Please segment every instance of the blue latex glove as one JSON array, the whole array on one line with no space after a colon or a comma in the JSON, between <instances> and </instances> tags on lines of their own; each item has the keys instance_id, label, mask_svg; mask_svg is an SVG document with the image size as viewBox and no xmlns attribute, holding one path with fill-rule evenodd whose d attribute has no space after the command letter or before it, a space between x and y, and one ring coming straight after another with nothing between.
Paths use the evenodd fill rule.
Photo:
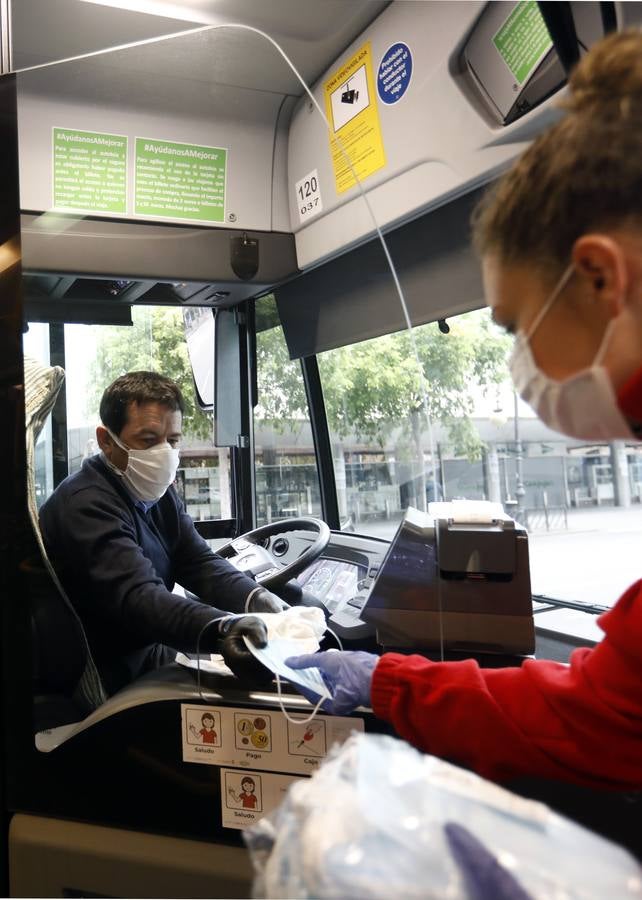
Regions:
<instances>
[{"instance_id":1,"label":"blue latex glove","mask_svg":"<svg viewBox=\"0 0 642 900\"><path fill-rule=\"evenodd\" d=\"M325 699L321 707L326 712L337 715L345 715L361 705L369 706L372 676L379 659L378 655L360 651L335 651L331 650L287 658L285 663L293 669L303 669L317 666L321 672L324 680L332 695L331 699ZM312 703L318 702L318 695L296 684L297 689Z\"/></svg>"},{"instance_id":2,"label":"blue latex glove","mask_svg":"<svg viewBox=\"0 0 642 900\"><path fill-rule=\"evenodd\" d=\"M496 857L469 831L462 825L452 822L448 822L443 826L448 843L455 859L461 868L467 890L466 895L471 900L533 900L532 895L523 888L514 875L501 865Z\"/></svg>"}]
</instances>

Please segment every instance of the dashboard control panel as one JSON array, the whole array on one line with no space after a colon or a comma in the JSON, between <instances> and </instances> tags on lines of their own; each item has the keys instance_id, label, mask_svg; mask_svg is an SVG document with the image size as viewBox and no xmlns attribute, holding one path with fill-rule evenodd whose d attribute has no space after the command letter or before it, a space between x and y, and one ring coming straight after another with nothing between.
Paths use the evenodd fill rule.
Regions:
<instances>
[{"instance_id":1,"label":"dashboard control panel","mask_svg":"<svg viewBox=\"0 0 642 900\"><path fill-rule=\"evenodd\" d=\"M297 580L306 591L312 594L323 603L330 614L329 626L343 639L355 640L371 637L374 633L374 628L361 620L361 611L370 592L378 566L364 559L364 564L340 559L323 558L316 561L299 575Z\"/></svg>"}]
</instances>

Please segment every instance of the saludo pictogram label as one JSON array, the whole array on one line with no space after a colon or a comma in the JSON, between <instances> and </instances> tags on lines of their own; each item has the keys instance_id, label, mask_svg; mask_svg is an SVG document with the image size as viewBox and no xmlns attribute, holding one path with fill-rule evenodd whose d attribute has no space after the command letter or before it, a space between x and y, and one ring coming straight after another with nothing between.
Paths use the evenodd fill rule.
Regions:
<instances>
[{"instance_id":1,"label":"saludo pictogram label","mask_svg":"<svg viewBox=\"0 0 642 900\"><path fill-rule=\"evenodd\" d=\"M283 800L290 785L299 779L295 776L281 775L263 772L235 770L222 768L220 773L221 809L221 820L223 827L235 829L244 829L277 807Z\"/></svg>"},{"instance_id":2,"label":"saludo pictogram label","mask_svg":"<svg viewBox=\"0 0 642 900\"><path fill-rule=\"evenodd\" d=\"M208 748L221 746L221 728L220 713L216 710L211 710L197 707L189 710L186 716L186 739L189 745Z\"/></svg>"},{"instance_id":3,"label":"saludo pictogram label","mask_svg":"<svg viewBox=\"0 0 642 900\"><path fill-rule=\"evenodd\" d=\"M310 774L316 770L333 745L343 743L353 730L364 731L364 719L358 718L318 715L310 722L288 722L279 709L249 709L219 706L181 704L181 718L183 761L243 769L254 769L303 775Z\"/></svg>"}]
</instances>

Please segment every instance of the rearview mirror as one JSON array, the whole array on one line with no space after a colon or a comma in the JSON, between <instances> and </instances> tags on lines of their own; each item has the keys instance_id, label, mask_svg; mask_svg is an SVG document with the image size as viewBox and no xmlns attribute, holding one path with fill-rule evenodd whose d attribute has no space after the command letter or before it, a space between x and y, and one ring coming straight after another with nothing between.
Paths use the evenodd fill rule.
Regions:
<instances>
[{"instance_id":1,"label":"rearview mirror","mask_svg":"<svg viewBox=\"0 0 642 900\"><path fill-rule=\"evenodd\" d=\"M212 410L214 406L214 367L215 345L215 322L213 309L206 307L193 307L183 309L183 320L189 358L194 380L197 401L200 407L205 410Z\"/></svg>"}]
</instances>

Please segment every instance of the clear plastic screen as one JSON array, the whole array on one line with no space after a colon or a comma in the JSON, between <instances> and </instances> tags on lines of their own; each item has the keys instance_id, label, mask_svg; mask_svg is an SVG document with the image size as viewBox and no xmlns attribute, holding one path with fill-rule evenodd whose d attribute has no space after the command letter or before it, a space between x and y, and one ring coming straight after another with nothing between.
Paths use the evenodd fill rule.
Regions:
<instances>
[{"instance_id":1,"label":"clear plastic screen","mask_svg":"<svg viewBox=\"0 0 642 900\"><path fill-rule=\"evenodd\" d=\"M305 42L286 34L290 59L267 32L247 24L228 23L29 70L19 75L22 208L42 212L29 227L52 235L73 229L86 218L165 223L183 228L298 229L301 222L291 221L290 191L302 189L304 205L315 202L312 177L299 184L288 168L287 122L298 98L307 95L312 115L323 118L330 150L345 160L342 178L353 180L352 194L367 210L371 235L379 235L380 270L389 283L389 303L400 304L407 330L330 350L318 357L328 416L342 527L391 538L407 506L425 509L430 500L464 498L498 500L525 522L530 531L533 588L560 597L560 573L572 567L570 552L562 569L558 559L561 543L582 553L586 516L603 523L610 472L591 461L610 457L611 448L600 448L591 460L571 443L534 430L532 414L514 402L505 362L511 343L495 329L484 310L413 328L391 255L366 193L378 171L359 179L348 150L333 127L363 88L346 83L338 96L333 122L300 77L298 67L315 80L337 57L311 61ZM310 466L313 446L279 445L286 435L299 433L303 415L300 390L280 393L280 404L269 404L269 385L260 385L256 431L272 429L283 490L271 488L281 511L294 509L292 496L305 496L311 512L318 510L317 497L289 477L302 449ZM223 517L230 512L229 461L214 448L210 418L199 410L191 387L195 428L187 436L203 459L217 457L216 476L199 479ZM150 357L159 368L178 365L186 385L191 379L185 344L168 343L152 321ZM164 316L179 312L180 300L168 290L190 281L184 270L176 278L135 299L135 316L157 307ZM130 270L113 274L113 310L138 273ZM606 603L617 596L611 569L595 601ZM567 524L560 538L552 533L559 518ZM473 308L482 298L457 298ZM123 358L119 367L126 372L133 362ZM74 148L85 148L82 165ZM585 552L576 573L587 568ZM577 580L570 589L578 600ZM31 282L31 293L44 285Z\"/></svg>"}]
</instances>

